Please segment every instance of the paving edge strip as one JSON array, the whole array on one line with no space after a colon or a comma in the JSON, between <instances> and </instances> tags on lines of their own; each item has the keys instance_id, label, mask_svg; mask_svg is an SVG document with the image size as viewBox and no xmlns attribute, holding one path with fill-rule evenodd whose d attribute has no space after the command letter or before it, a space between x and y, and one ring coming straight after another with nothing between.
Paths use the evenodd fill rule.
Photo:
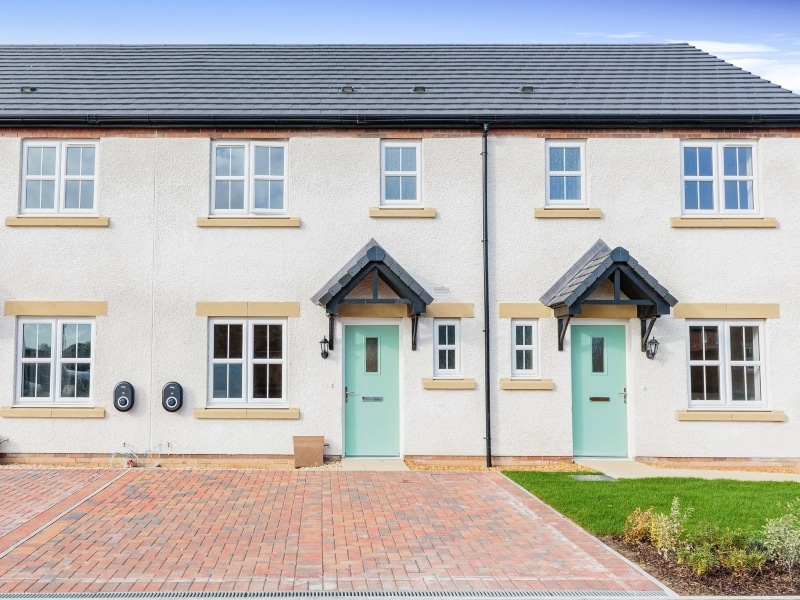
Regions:
<instances>
[{"instance_id":1,"label":"paving edge strip","mask_svg":"<svg viewBox=\"0 0 800 600\"><path fill-rule=\"evenodd\" d=\"M510 591L496 590L386 591L321 591L309 591L201 592L138 592L62 593L40 594L14 593L0 594L0 599L48 600L65 599L73 600L136 599L144 598L186 600L194 599L237 598L323 598L327 599L346 598L380 599L385 600L409 598L456 598L498 600L512 600L541 598L602 599L648 600L654 598L666 598L670 595L662 591L643 592L612 590L514 590ZM755 600L759 597L750 597L746 600ZM688 597L681 600L689 600L693 597Z\"/></svg>"},{"instance_id":2,"label":"paving edge strip","mask_svg":"<svg viewBox=\"0 0 800 600\"><path fill-rule=\"evenodd\" d=\"M16 542L0 553L0 559L5 557L19 547L58 521L78 507L129 473L130 471L126 470L121 473L72 505L58 514L36 529ZM0 594L0 596L15 597L13 594ZM31 595L25 595L25 597L30 598L37 596L35 593Z\"/></svg>"}]
</instances>

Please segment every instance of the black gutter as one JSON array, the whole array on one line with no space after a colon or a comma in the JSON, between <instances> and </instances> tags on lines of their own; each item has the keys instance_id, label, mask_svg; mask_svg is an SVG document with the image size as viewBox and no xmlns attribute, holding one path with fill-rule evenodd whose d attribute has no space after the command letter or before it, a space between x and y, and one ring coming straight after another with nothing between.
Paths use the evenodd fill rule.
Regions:
<instances>
[{"instance_id":1,"label":"black gutter","mask_svg":"<svg viewBox=\"0 0 800 600\"><path fill-rule=\"evenodd\" d=\"M484 385L485 389L486 467L492 467L491 430L491 395L490 362L489 280L488 245L488 140L489 122L483 124L482 149L483 201L483 276L484 298L484 350L485 370Z\"/></svg>"},{"instance_id":2,"label":"black gutter","mask_svg":"<svg viewBox=\"0 0 800 600\"><path fill-rule=\"evenodd\" d=\"M482 115L478 114L404 115L393 114L379 115L278 115L274 116L262 115L123 115L83 114L61 115L12 115L0 113L0 127L94 127L98 128L135 127L151 128L168 127L198 128L205 127L299 128L322 127L332 128L423 127L437 127L452 128L481 126L490 121L494 129L509 127L527 128L562 127L637 129L645 127L668 128L694 127L713 129L721 128L758 129L773 127L800 127L800 114L755 115L751 114L733 115L696 114L692 115L644 115L640 114L594 115Z\"/></svg>"}]
</instances>

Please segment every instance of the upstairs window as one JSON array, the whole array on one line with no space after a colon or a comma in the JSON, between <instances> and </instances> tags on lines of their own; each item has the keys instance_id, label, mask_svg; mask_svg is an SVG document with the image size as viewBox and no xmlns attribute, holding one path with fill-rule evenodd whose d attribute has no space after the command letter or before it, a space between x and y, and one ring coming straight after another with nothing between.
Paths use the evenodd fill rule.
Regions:
<instances>
[{"instance_id":1,"label":"upstairs window","mask_svg":"<svg viewBox=\"0 0 800 600\"><path fill-rule=\"evenodd\" d=\"M381 145L381 187L382 191L381 204L397 206L410 205L417 205L421 204L420 183L420 171L419 167L421 146L419 142L384 141Z\"/></svg>"},{"instance_id":2,"label":"upstairs window","mask_svg":"<svg viewBox=\"0 0 800 600\"><path fill-rule=\"evenodd\" d=\"M213 146L212 167L211 214L220 215L258 215L281 214L286 213L286 144L270 142L214 142Z\"/></svg>"},{"instance_id":3,"label":"upstairs window","mask_svg":"<svg viewBox=\"0 0 800 600\"><path fill-rule=\"evenodd\" d=\"M32 141L23 143L22 187L21 214L92 214L96 212L95 189L97 144L88 142L70 142Z\"/></svg>"},{"instance_id":4,"label":"upstairs window","mask_svg":"<svg viewBox=\"0 0 800 600\"><path fill-rule=\"evenodd\" d=\"M723 215L752 214L756 212L755 168L755 144L747 142L685 142L682 149L683 207L683 214L710 215Z\"/></svg>"},{"instance_id":5,"label":"upstairs window","mask_svg":"<svg viewBox=\"0 0 800 600\"><path fill-rule=\"evenodd\" d=\"M546 206L586 206L585 181L585 161L584 154L585 146L584 142L550 141L546 143L547 179L547 191Z\"/></svg>"}]
</instances>

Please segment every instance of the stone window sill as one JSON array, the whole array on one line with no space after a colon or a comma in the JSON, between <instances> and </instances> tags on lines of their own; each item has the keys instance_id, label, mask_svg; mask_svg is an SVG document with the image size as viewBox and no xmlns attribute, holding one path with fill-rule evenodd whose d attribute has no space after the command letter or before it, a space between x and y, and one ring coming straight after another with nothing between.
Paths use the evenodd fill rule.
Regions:
<instances>
[{"instance_id":1,"label":"stone window sill","mask_svg":"<svg viewBox=\"0 0 800 600\"><path fill-rule=\"evenodd\" d=\"M783 422L787 419L784 411L736 411L714 410L680 410L676 412L676 417L678 421L723 421L746 422Z\"/></svg>"},{"instance_id":2,"label":"stone window sill","mask_svg":"<svg viewBox=\"0 0 800 600\"><path fill-rule=\"evenodd\" d=\"M476 388L476 384L475 380L470 378L460 379L449 379L423 378L422 383L423 389L430 390L473 390Z\"/></svg>"},{"instance_id":3,"label":"stone window sill","mask_svg":"<svg viewBox=\"0 0 800 600\"><path fill-rule=\"evenodd\" d=\"M554 383L552 379L500 379L500 390L554 390Z\"/></svg>"},{"instance_id":4,"label":"stone window sill","mask_svg":"<svg viewBox=\"0 0 800 600\"><path fill-rule=\"evenodd\" d=\"M225 419L262 420L266 419L285 420L298 420L300 416L299 408L205 408L203 409L195 409L193 415L195 419Z\"/></svg>"},{"instance_id":5,"label":"stone window sill","mask_svg":"<svg viewBox=\"0 0 800 600\"><path fill-rule=\"evenodd\" d=\"M299 228L301 224L300 217L244 217L240 218L228 217L199 217L197 220L197 227L214 227L218 228L222 227L233 228Z\"/></svg>"},{"instance_id":6,"label":"stone window sill","mask_svg":"<svg viewBox=\"0 0 800 600\"><path fill-rule=\"evenodd\" d=\"M776 228L778 225L777 219L773 218L710 218L688 217L672 217L669 225L673 228Z\"/></svg>"},{"instance_id":7,"label":"stone window sill","mask_svg":"<svg viewBox=\"0 0 800 600\"><path fill-rule=\"evenodd\" d=\"M589 218L598 219L602 217L602 211L598 208L534 208L534 218L540 219L543 218Z\"/></svg>"},{"instance_id":8,"label":"stone window sill","mask_svg":"<svg viewBox=\"0 0 800 600\"><path fill-rule=\"evenodd\" d=\"M0 417L7 418L63 418L86 419L101 419L105 417L105 409L101 407L21 407L0 408Z\"/></svg>"},{"instance_id":9,"label":"stone window sill","mask_svg":"<svg viewBox=\"0 0 800 600\"><path fill-rule=\"evenodd\" d=\"M43 216L12 216L5 219L6 226L11 227L109 227L110 218L101 216L94 217L82 216L61 216L57 217Z\"/></svg>"},{"instance_id":10,"label":"stone window sill","mask_svg":"<svg viewBox=\"0 0 800 600\"><path fill-rule=\"evenodd\" d=\"M381 207L377 208L370 208L369 213L369 218L435 218L437 214L435 208L386 208Z\"/></svg>"}]
</instances>

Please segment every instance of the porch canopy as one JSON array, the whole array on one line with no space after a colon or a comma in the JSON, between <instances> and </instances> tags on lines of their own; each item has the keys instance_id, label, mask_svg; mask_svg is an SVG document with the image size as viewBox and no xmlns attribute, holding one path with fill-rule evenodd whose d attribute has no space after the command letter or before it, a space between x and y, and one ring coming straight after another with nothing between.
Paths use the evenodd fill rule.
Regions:
<instances>
[{"instance_id":1,"label":"porch canopy","mask_svg":"<svg viewBox=\"0 0 800 600\"><path fill-rule=\"evenodd\" d=\"M329 337L330 349L334 348L334 318L339 315L341 305L354 304L398 304L407 306L407 315L412 318L412 350L416 350L418 317L426 312L428 306L434 298L395 260L372 238L368 243L329 280L312 298L313 302L324 307L329 317ZM347 297L364 281L371 283L371 296ZM381 282L393 292L392 298L381 293Z\"/></svg>"},{"instance_id":2,"label":"porch canopy","mask_svg":"<svg viewBox=\"0 0 800 600\"><path fill-rule=\"evenodd\" d=\"M541 302L554 310L554 314L558 321L558 350L563 351L563 341L570 318L581 314L583 305L631 305L636 307L636 313L642 324L642 351L646 351L646 343L656 319L668 313L678 301L622 247L611 248L600 239L540 298ZM601 297L595 293L605 281L613 283L613 298Z\"/></svg>"}]
</instances>

